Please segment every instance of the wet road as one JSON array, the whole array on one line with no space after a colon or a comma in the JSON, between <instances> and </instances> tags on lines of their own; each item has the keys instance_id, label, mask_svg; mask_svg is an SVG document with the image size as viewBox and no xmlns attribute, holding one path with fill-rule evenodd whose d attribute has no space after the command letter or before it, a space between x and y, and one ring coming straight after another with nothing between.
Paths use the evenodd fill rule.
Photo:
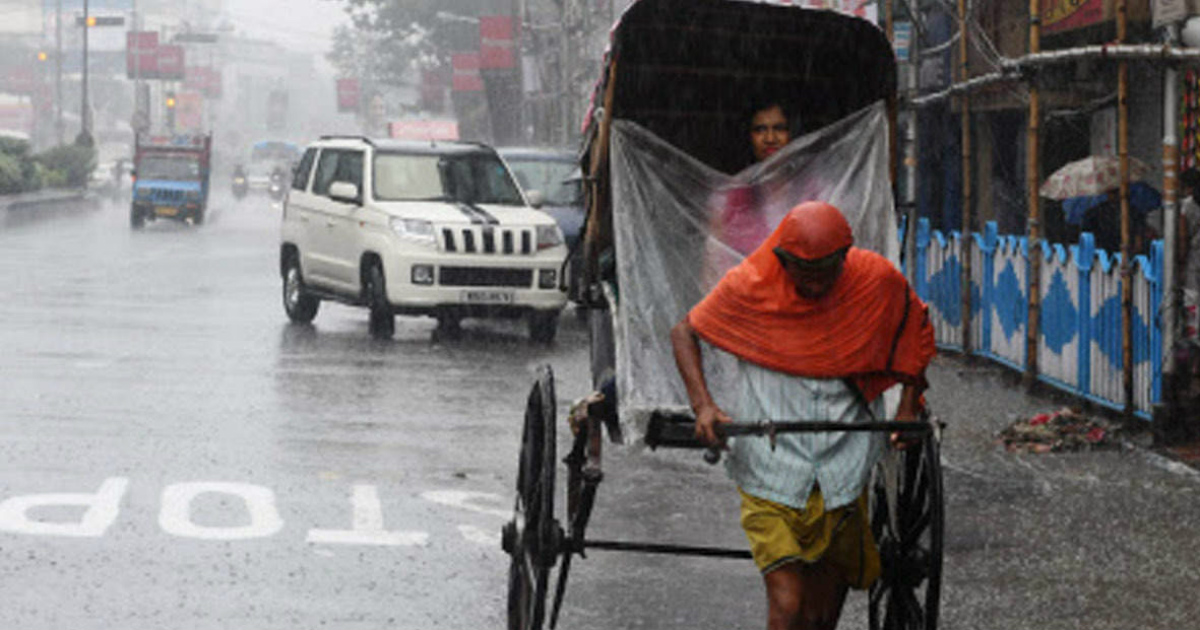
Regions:
<instances>
[{"instance_id":1,"label":"wet road","mask_svg":"<svg viewBox=\"0 0 1200 630\"><path fill-rule=\"evenodd\" d=\"M0 228L0 263L6 287L0 310L0 622L2 628L503 628L507 556L499 549L498 532L511 506L523 403L538 363L553 364L561 409L588 391L586 332L568 313L553 347L531 345L518 322L467 322L461 340L434 340L432 320L398 318L395 340L369 340L364 311L324 303L313 327L289 325L279 303L276 212L263 202L221 203L209 223L197 228L162 222L133 234L124 207L68 213ZM1021 395L992 370L940 358L931 375L930 401L949 424L944 445L948 522L942 628L1188 628L1200 615L1195 589L1200 583L1200 476L1140 449L1062 456L1013 455L996 447L992 435L1018 415L1055 408L1055 401ZM761 581L748 562L593 552L575 563L562 628L762 628ZM604 452L606 473L589 536L741 547L736 495L721 473L690 454L610 447ZM841 628L865 627L864 597L852 594Z\"/></svg>"}]
</instances>

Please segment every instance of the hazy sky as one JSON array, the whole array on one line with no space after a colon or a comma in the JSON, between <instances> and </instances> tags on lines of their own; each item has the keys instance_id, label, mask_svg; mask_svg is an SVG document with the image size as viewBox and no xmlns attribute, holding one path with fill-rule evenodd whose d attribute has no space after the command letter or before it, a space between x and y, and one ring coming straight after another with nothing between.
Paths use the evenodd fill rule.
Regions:
<instances>
[{"instance_id":1,"label":"hazy sky","mask_svg":"<svg viewBox=\"0 0 1200 630\"><path fill-rule=\"evenodd\" d=\"M290 49L323 53L330 48L332 30L338 24L348 22L342 3L330 0L227 0L226 9L238 29L253 37L275 41Z\"/></svg>"}]
</instances>

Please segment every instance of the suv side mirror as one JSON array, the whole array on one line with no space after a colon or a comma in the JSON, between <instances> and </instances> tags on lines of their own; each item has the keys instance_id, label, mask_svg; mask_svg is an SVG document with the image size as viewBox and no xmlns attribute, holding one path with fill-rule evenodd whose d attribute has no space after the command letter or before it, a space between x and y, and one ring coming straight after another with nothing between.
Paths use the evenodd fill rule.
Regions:
<instances>
[{"instance_id":1,"label":"suv side mirror","mask_svg":"<svg viewBox=\"0 0 1200 630\"><path fill-rule=\"evenodd\" d=\"M358 186L350 182L338 181L333 183L329 186L328 193L330 198L336 201L355 204L359 203L359 193Z\"/></svg>"},{"instance_id":2,"label":"suv side mirror","mask_svg":"<svg viewBox=\"0 0 1200 630\"><path fill-rule=\"evenodd\" d=\"M545 201L544 193L541 190L528 190L525 194L526 199L530 206L536 208L540 208L544 205Z\"/></svg>"}]
</instances>

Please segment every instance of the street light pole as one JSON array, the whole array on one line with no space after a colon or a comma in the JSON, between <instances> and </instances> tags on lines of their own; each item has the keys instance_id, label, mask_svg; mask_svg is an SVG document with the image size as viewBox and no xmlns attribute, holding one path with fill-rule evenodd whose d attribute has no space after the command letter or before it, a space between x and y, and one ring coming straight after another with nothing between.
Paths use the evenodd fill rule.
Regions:
<instances>
[{"instance_id":1,"label":"street light pole","mask_svg":"<svg viewBox=\"0 0 1200 630\"><path fill-rule=\"evenodd\" d=\"M56 111L56 122L57 144L62 145L64 141L64 133L62 81L62 0L57 0L56 5L56 97L55 101Z\"/></svg>"},{"instance_id":2,"label":"street light pole","mask_svg":"<svg viewBox=\"0 0 1200 630\"><path fill-rule=\"evenodd\" d=\"M89 17L89 0L83 0L83 49L82 64L81 131L77 143L84 144L91 144L88 93L88 55Z\"/></svg>"}]
</instances>

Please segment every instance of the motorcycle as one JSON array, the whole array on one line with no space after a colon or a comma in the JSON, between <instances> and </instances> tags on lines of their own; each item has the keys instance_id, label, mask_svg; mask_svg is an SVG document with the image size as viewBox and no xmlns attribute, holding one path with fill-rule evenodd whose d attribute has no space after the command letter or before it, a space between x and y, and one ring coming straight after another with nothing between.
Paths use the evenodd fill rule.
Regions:
<instances>
[{"instance_id":1,"label":"motorcycle","mask_svg":"<svg viewBox=\"0 0 1200 630\"><path fill-rule=\"evenodd\" d=\"M234 175L232 182L232 193L236 199L241 200L248 194L249 186L247 178L243 175Z\"/></svg>"}]
</instances>

